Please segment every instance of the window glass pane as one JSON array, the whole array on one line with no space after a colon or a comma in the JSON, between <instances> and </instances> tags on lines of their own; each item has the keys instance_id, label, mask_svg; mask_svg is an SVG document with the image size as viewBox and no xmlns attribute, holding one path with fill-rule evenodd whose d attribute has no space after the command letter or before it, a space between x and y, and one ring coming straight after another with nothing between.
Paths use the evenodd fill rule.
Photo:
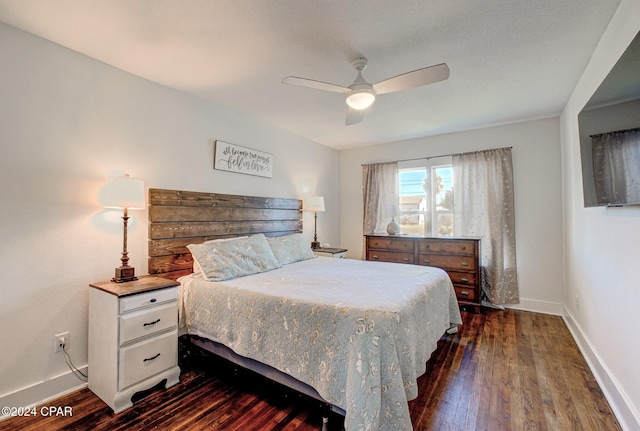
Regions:
<instances>
[{"instance_id":1,"label":"window glass pane","mask_svg":"<svg viewBox=\"0 0 640 431\"><path fill-rule=\"evenodd\" d=\"M412 164L399 169L399 187L398 222L401 227L401 233L433 236L453 236L453 204L452 167L449 160L442 158L438 160L425 160L412 162Z\"/></svg>"},{"instance_id":2,"label":"window glass pane","mask_svg":"<svg viewBox=\"0 0 640 431\"><path fill-rule=\"evenodd\" d=\"M437 179L438 188L436 198L436 206L437 210L446 210L453 211L453 200L452 177L452 166L445 166L443 167L435 167L434 172Z\"/></svg>"},{"instance_id":3,"label":"window glass pane","mask_svg":"<svg viewBox=\"0 0 640 431\"><path fill-rule=\"evenodd\" d=\"M453 236L453 199L452 176L452 166L436 166L431 170L435 179L434 184L434 192L435 200L434 204L435 210L433 216L433 221L434 233L439 236Z\"/></svg>"},{"instance_id":4,"label":"window glass pane","mask_svg":"<svg viewBox=\"0 0 640 431\"><path fill-rule=\"evenodd\" d=\"M401 233L406 234L424 234L425 217L426 197L425 182L427 169L425 168L419 168L415 169L407 169L399 170L399 200L399 223L401 227Z\"/></svg>"}]
</instances>

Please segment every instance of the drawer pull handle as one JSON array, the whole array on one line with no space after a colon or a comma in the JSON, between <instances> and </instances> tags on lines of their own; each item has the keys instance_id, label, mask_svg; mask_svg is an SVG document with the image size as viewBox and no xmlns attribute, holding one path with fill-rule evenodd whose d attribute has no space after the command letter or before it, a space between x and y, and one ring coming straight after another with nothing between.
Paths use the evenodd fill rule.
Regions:
<instances>
[{"instance_id":1,"label":"drawer pull handle","mask_svg":"<svg viewBox=\"0 0 640 431\"><path fill-rule=\"evenodd\" d=\"M155 325L157 323L161 321L161 320L159 317L158 319L152 322L144 323L143 325L144 327L149 326Z\"/></svg>"},{"instance_id":2,"label":"drawer pull handle","mask_svg":"<svg viewBox=\"0 0 640 431\"><path fill-rule=\"evenodd\" d=\"M462 283L463 282L469 282L469 279L465 277L464 277L460 279Z\"/></svg>"},{"instance_id":3,"label":"drawer pull handle","mask_svg":"<svg viewBox=\"0 0 640 431\"><path fill-rule=\"evenodd\" d=\"M410 260L407 258L403 258L403 261L407 262Z\"/></svg>"},{"instance_id":4,"label":"drawer pull handle","mask_svg":"<svg viewBox=\"0 0 640 431\"><path fill-rule=\"evenodd\" d=\"M149 302L154 303L158 300L155 298L151 298Z\"/></svg>"},{"instance_id":5,"label":"drawer pull handle","mask_svg":"<svg viewBox=\"0 0 640 431\"><path fill-rule=\"evenodd\" d=\"M373 255L373 259L378 260L379 258L379 256L375 255Z\"/></svg>"},{"instance_id":6,"label":"drawer pull handle","mask_svg":"<svg viewBox=\"0 0 640 431\"><path fill-rule=\"evenodd\" d=\"M459 292L462 294L460 295L469 296L469 292L465 290Z\"/></svg>"},{"instance_id":7,"label":"drawer pull handle","mask_svg":"<svg viewBox=\"0 0 640 431\"><path fill-rule=\"evenodd\" d=\"M430 260L429 259L425 259L424 258L423 263L430 263Z\"/></svg>"},{"instance_id":8,"label":"drawer pull handle","mask_svg":"<svg viewBox=\"0 0 640 431\"><path fill-rule=\"evenodd\" d=\"M466 246L462 246L461 248L462 250L466 250Z\"/></svg>"},{"instance_id":9,"label":"drawer pull handle","mask_svg":"<svg viewBox=\"0 0 640 431\"><path fill-rule=\"evenodd\" d=\"M159 357L160 355L160 353L159 353L154 356L149 358L146 358L142 361L144 362L151 361Z\"/></svg>"},{"instance_id":10,"label":"drawer pull handle","mask_svg":"<svg viewBox=\"0 0 640 431\"><path fill-rule=\"evenodd\" d=\"M461 266L469 266L469 263L467 262L461 262Z\"/></svg>"}]
</instances>

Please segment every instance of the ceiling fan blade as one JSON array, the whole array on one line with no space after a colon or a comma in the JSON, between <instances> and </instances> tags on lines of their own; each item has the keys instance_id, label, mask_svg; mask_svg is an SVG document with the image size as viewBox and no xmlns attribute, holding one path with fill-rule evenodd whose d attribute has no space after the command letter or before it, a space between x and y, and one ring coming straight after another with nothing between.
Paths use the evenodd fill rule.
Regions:
<instances>
[{"instance_id":1,"label":"ceiling fan blade","mask_svg":"<svg viewBox=\"0 0 640 431\"><path fill-rule=\"evenodd\" d=\"M299 77L289 76L282 79L281 83L287 84L305 87L315 89L328 91L340 93L345 93L351 90L349 88L329 83Z\"/></svg>"},{"instance_id":2,"label":"ceiling fan blade","mask_svg":"<svg viewBox=\"0 0 640 431\"><path fill-rule=\"evenodd\" d=\"M350 107L349 106L347 113L345 121L345 125L347 126L355 124L361 122L364 116L365 110L357 110Z\"/></svg>"},{"instance_id":3,"label":"ceiling fan blade","mask_svg":"<svg viewBox=\"0 0 640 431\"><path fill-rule=\"evenodd\" d=\"M449 67L444 63L408 72L385 80L373 85L377 94L382 94L410 89L448 79L449 75Z\"/></svg>"}]
</instances>

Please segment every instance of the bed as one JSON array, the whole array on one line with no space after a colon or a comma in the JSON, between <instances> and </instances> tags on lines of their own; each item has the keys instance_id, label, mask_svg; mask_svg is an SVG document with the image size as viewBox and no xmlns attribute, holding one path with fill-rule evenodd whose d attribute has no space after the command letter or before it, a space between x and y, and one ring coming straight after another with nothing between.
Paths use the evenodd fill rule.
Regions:
<instances>
[{"instance_id":1,"label":"bed","mask_svg":"<svg viewBox=\"0 0 640 431\"><path fill-rule=\"evenodd\" d=\"M313 256L302 234L301 201L150 189L150 274L180 279L181 285L180 325L183 331L191 336L195 344L324 402L345 416L345 430L369 429L374 430L412 429L407 401L417 396L416 379L425 372L426 361L436 348L438 340L446 330L462 322L451 281L444 271L436 268ZM158 238L158 231L167 238Z\"/></svg>"}]
</instances>

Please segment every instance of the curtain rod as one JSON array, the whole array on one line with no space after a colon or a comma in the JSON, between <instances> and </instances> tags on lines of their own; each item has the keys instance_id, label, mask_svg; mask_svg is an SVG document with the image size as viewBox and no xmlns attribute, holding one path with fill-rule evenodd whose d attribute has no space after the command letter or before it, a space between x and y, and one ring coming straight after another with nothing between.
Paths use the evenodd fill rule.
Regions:
<instances>
[{"instance_id":1,"label":"curtain rod","mask_svg":"<svg viewBox=\"0 0 640 431\"><path fill-rule=\"evenodd\" d=\"M435 158L465 155L477 153L494 150L500 150L508 148L511 149L514 147L510 146L508 147L497 148L486 150L482 150L474 151L459 153L453 153L435 156L424 157L420 157L408 159L404 159L392 161L384 162L377 162L380 163L395 163L412 161L421 160L429 160ZM362 167L369 164L361 164Z\"/></svg>"},{"instance_id":2,"label":"curtain rod","mask_svg":"<svg viewBox=\"0 0 640 431\"><path fill-rule=\"evenodd\" d=\"M605 135L609 134L620 133L636 131L640 131L640 128L632 128L630 129L622 130L607 132L598 134L590 135L589 135L591 138Z\"/></svg>"}]
</instances>

